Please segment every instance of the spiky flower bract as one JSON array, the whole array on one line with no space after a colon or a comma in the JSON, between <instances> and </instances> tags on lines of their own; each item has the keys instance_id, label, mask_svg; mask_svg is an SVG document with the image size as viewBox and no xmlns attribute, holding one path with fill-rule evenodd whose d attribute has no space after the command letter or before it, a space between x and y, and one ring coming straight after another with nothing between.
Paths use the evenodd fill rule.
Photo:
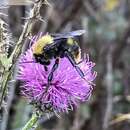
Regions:
<instances>
[{"instance_id":1,"label":"spiky flower bract","mask_svg":"<svg viewBox=\"0 0 130 130\"><path fill-rule=\"evenodd\" d=\"M34 57L33 58L32 48L30 48L26 53L22 55L19 62L19 71L17 77L17 78L23 82L23 84L21 87L21 93L32 102L39 105L41 109L51 107L52 112L53 111L60 112L68 112L68 110L71 110L79 104L79 103L87 101L89 98L93 89L92 81L94 80L96 76L96 72L92 70L95 65L93 62L89 61L89 58L83 60L79 65L79 66L83 72L84 72L86 81L80 77L76 70L75 69L71 64L67 58L62 58L60 59L60 63L56 71L54 72L53 79L50 86L47 91L47 88L46 90L48 76L54 63L55 59L51 59L51 64L47 66L49 71L45 71L45 70L44 66L38 63L36 63ZM25 63L29 61L33 61L30 63ZM35 42L35 41L36 40L32 41Z\"/></svg>"}]
</instances>

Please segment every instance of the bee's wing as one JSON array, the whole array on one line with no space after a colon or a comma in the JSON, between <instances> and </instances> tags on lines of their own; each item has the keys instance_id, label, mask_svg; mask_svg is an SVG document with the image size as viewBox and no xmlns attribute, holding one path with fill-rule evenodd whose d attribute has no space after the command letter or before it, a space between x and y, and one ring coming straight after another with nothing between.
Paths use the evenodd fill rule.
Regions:
<instances>
[{"instance_id":1,"label":"bee's wing","mask_svg":"<svg viewBox=\"0 0 130 130\"><path fill-rule=\"evenodd\" d=\"M67 32L67 33L56 33L56 34L50 34L52 37L54 37L54 42L52 44L50 44L48 46L46 46L46 50L48 48L48 49L53 48L56 44L61 44L61 42L58 42L59 40L67 39L67 38L73 38L73 37L79 36L83 34L86 32L85 30L76 30L77 31ZM58 41L57 41L58 40Z\"/></svg>"},{"instance_id":2,"label":"bee's wing","mask_svg":"<svg viewBox=\"0 0 130 130\"><path fill-rule=\"evenodd\" d=\"M79 36L85 33L87 31L83 30L78 30L74 31L65 33L61 33L57 34L59 33L55 34L49 34L54 37L54 40L62 39L66 38L64 39L69 38Z\"/></svg>"},{"instance_id":3,"label":"bee's wing","mask_svg":"<svg viewBox=\"0 0 130 130\"><path fill-rule=\"evenodd\" d=\"M85 33L87 31L83 30L75 30L77 31L68 32L68 36L71 35L72 37L75 36L79 36ZM67 34L66 33L66 35L67 35Z\"/></svg>"}]
</instances>

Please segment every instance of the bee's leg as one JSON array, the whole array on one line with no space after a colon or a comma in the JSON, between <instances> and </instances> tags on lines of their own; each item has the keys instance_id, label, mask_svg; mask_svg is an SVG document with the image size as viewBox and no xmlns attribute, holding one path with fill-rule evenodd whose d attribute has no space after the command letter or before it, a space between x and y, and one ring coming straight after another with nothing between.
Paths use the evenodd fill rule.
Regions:
<instances>
[{"instance_id":1,"label":"bee's leg","mask_svg":"<svg viewBox=\"0 0 130 130\"><path fill-rule=\"evenodd\" d=\"M76 64L78 65L84 61L86 61L86 58L88 62L89 60L89 56L86 54L84 54L83 59L77 63Z\"/></svg>"},{"instance_id":2,"label":"bee's leg","mask_svg":"<svg viewBox=\"0 0 130 130\"><path fill-rule=\"evenodd\" d=\"M81 78L85 79L84 76L85 76L83 72L80 68L81 67L77 66L77 64L72 55L67 51L66 50L65 55L68 59L72 65L76 70L81 77Z\"/></svg>"},{"instance_id":3,"label":"bee's leg","mask_svg":"<svg viewBox=\"0 0 130 130\"><path fill-rule=\"evenodd\" d=\"M46 71L48 71L48 69L46 65L44 65L45 72Z\"/></svg>"},{"instance_id":4,"label":"bee's leg","mask_svg":"<svg viewBox=\"0 0 130 130\"><path fill-rule=\"evenodd\" d=\"M56 69L58 68L59 62L59 58L56 58L55 62L52 68L50 73L49 74L48 78L48 82L46 90L46 93L50 85L53 78L53 74Z\"/></svg>"},{"instance_id":5,"label":"bee's leg","mask_svg":"<svg viewBox=\"0 0 130 130\"><path fill-rule=\"evenodd\" d=\"M82 60L77 63L75 64L78 65L84 61Z\"/></svg>"}]
</instances>

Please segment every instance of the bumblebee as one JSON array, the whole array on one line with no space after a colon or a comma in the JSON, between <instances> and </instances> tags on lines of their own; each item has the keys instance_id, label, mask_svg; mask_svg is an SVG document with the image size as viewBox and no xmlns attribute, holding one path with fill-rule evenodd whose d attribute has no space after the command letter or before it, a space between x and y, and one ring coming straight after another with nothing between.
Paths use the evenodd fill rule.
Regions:
<instances>
[{"instance_id":1,"label":"bumblebee","mask_svg":"<svg viewBox=\"0 0 130 130\"><path fill-rule=\"evenodd\" d=\"M72 65L76 70L77 72L81 77L81 78L85 79L84 76L85 76L83 72L79 67L78 64L82 62L78 60L81 59L81 50L77 42L76 41L76 37L77 37L85 33L85 30L77 30L72 32L57 34L47 34L43 36L37 41L32 46L33 55L36 61L37 62L43 65L44 65L45 70L47 71L47 66L50 64L51 60L51 59L55 59L55 62L51 70L51 71L48 76L48 80L47 89L48 89L50 85L53 78L53 74L58 67L60 60L60 58L64 58L64 57L68 58L68 59Z\"/></svg>"}]
</instances>

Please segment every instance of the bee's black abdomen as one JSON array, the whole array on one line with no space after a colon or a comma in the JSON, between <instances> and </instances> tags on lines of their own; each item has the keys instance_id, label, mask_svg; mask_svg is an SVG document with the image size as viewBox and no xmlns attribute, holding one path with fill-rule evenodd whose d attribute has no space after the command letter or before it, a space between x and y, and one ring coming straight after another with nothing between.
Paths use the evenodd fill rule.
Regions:
<instances>
[{"instance_id":1,"label":"bee's black abdomen","mask_svg":"<svg viewBox=\"0 0 130 130\"><path fill-rule=\"evenodd\" d=\"M34 55L36 62L37 62L43 65L49 65L50 64L50 60L46 59L45 59L43 55L38 55L34 54Z\"/></svg>"},{"instance_id":2,"label":"bee's black abdomen","mask_svg":"<svg viewBox=\"0 0 130 130\"><path fill-rule=\"evenodd\" d=\"M50 63L50 61L49 60L45 61L41 60L39 63L43 65L49 65Z\"/></svg>"}]
</instances>

